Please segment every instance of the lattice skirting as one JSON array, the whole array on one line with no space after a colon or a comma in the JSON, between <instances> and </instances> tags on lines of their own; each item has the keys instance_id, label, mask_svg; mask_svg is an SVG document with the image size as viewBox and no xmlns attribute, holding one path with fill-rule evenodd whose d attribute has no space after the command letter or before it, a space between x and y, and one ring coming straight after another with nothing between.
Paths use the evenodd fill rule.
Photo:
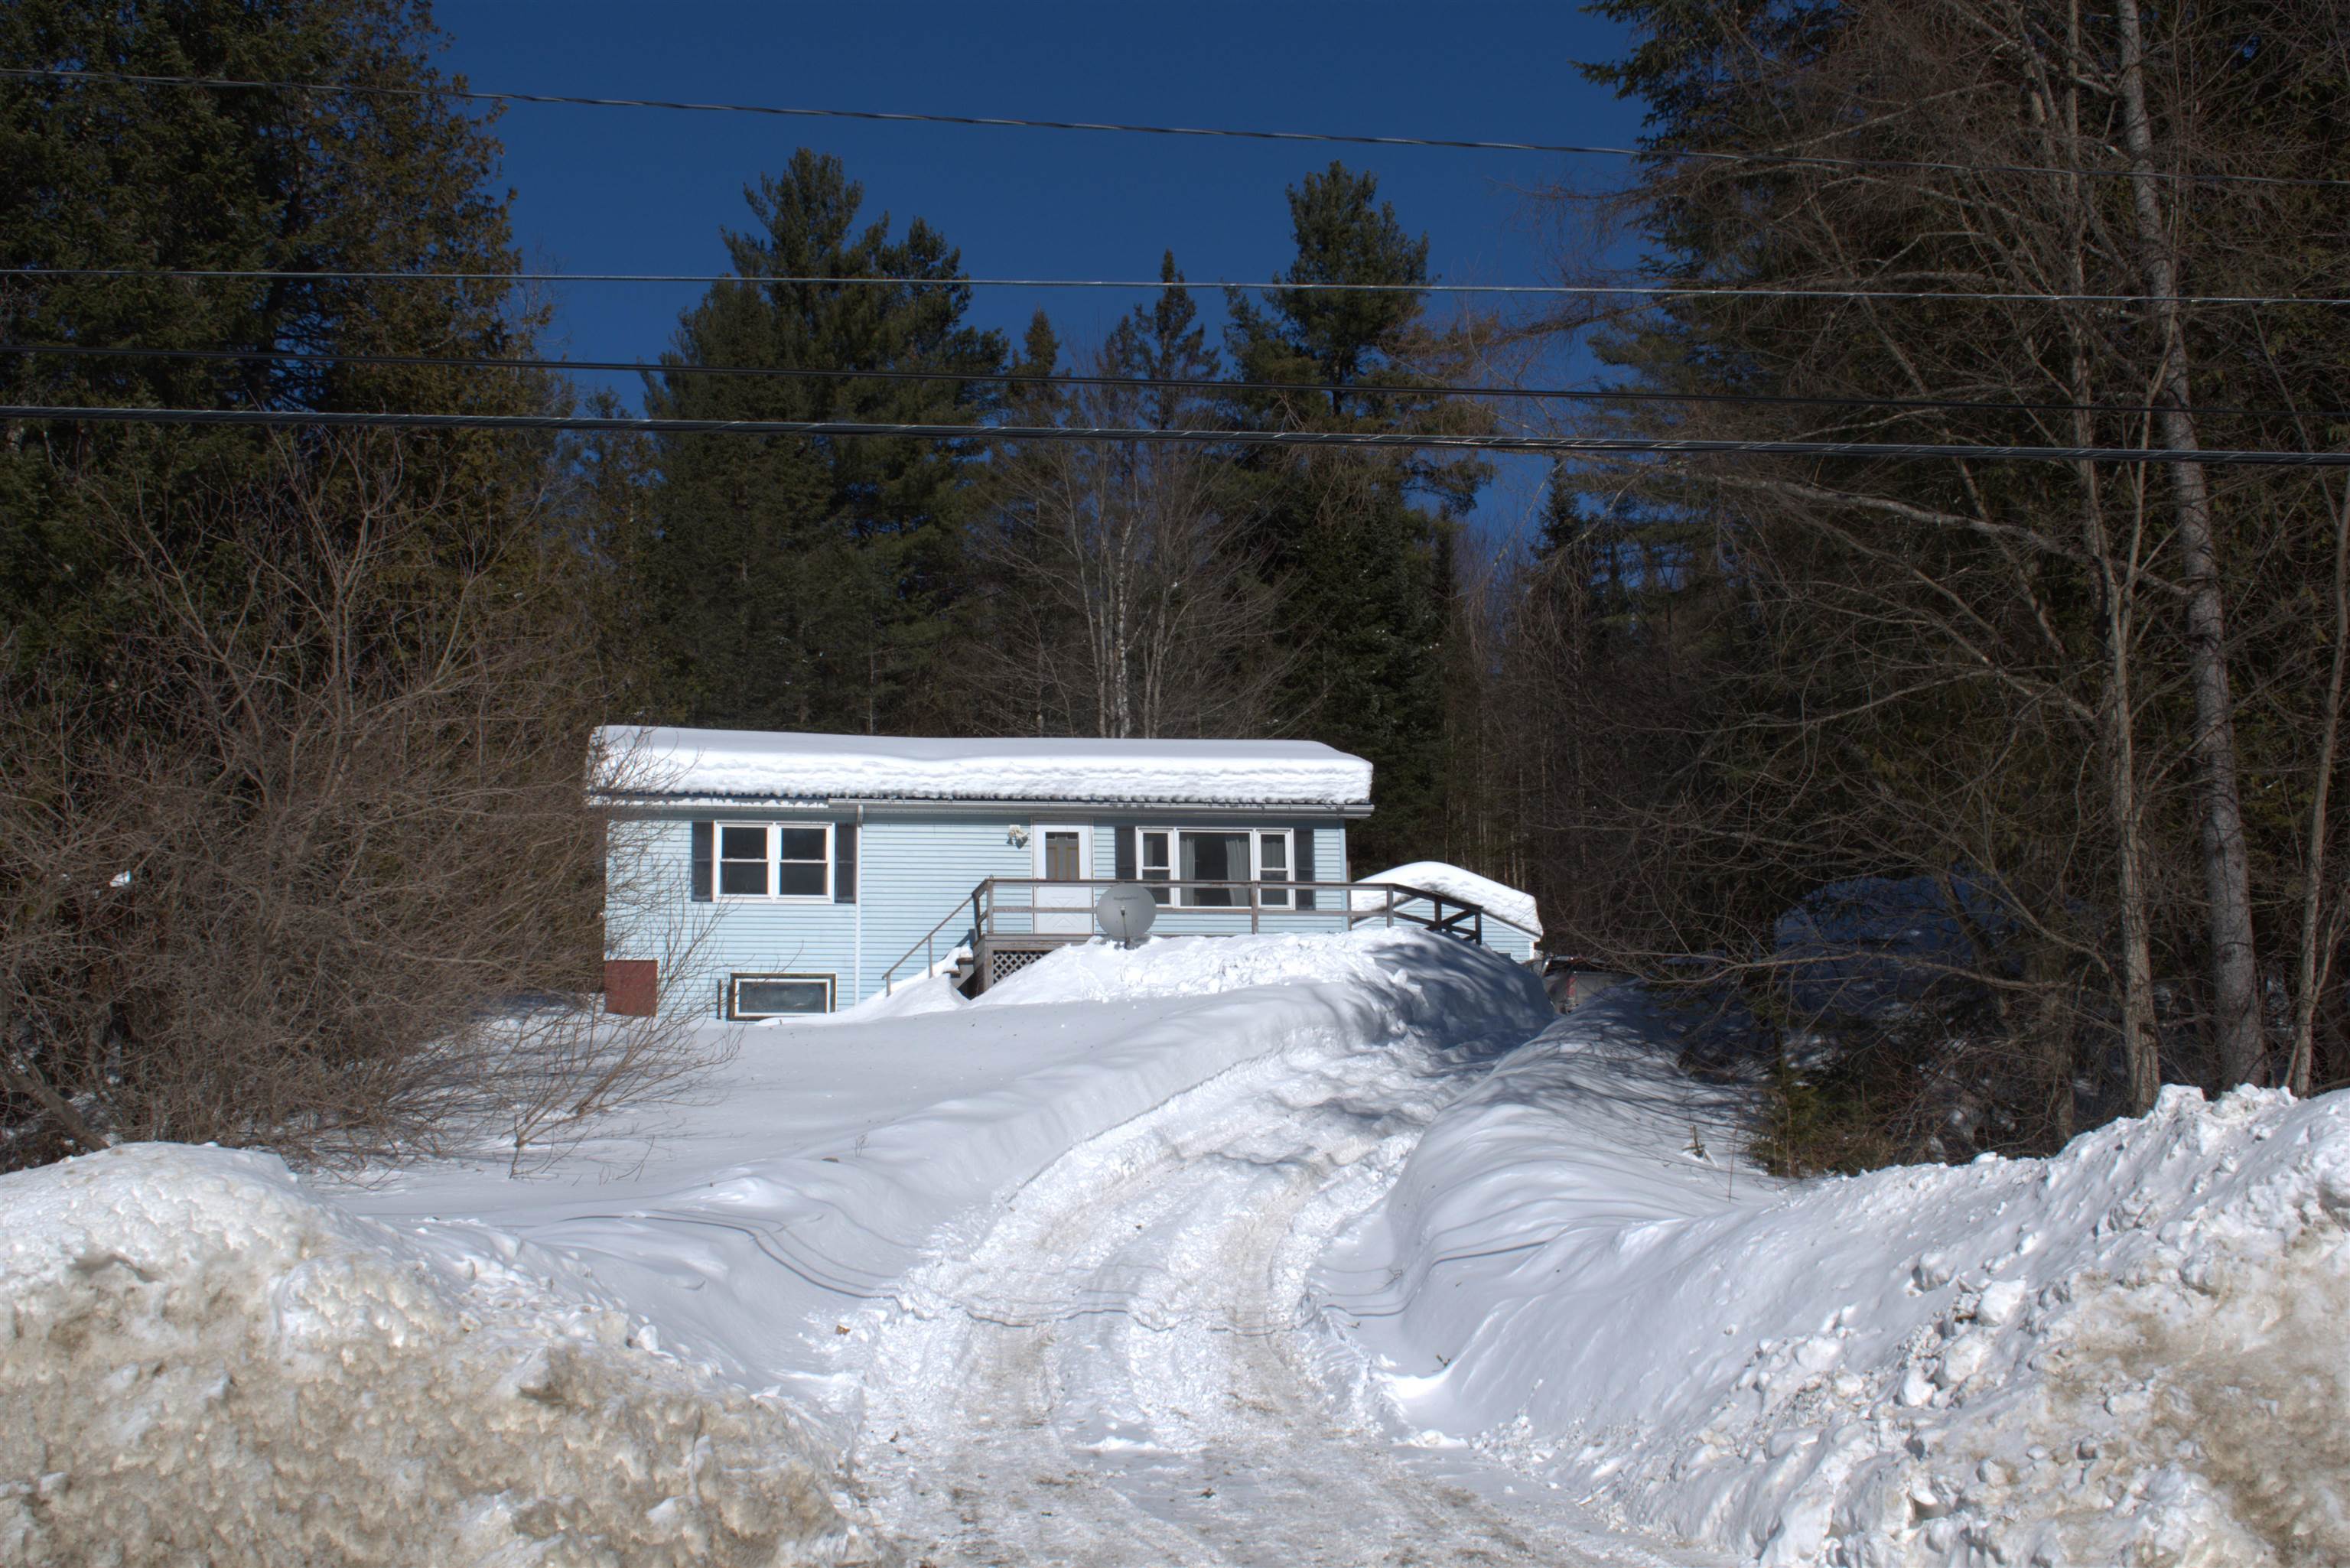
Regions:
<instances>
[{"instance_id":1,"label":"lattice skirting","mask_svg":"<svg viewBox=\"0 0 2350 1568\"><path fill-rule=\"evenodd\" d=\"M1035 962L1045 955L1045 950L1028 950L996 949L990 952L987 982L992 987Z\"/></svg>"}]
</instances>

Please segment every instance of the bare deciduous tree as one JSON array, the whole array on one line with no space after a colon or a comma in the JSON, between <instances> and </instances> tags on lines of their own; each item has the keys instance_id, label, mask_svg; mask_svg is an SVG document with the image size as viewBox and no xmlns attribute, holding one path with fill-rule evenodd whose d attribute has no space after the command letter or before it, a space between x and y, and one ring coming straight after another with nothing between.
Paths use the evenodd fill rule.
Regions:
<instances>
[{"instance_id":1,"label":"bare deciduous tree","mask_svg":"<svg viewBox=\"0 0 2350 1568\"><path fill-rule=\"evenodd\" d=\"M1636 838L1661 905L1627 948L1690 945L1767 964L1773 915L1818 885L1857 877L1920 877L1992 890L2000 918L1970 929L1974 957L1947 961L1997 1021L1968 1026L1977 1063L2011 1059L2045 1113L2016 1106L2018 1147L2064 1135L2080 1106L2147 1106L2162 1080L2324 1082L2350 1055L2323 1040L2345 928L2331 799L2345 643L2340 503L2308 473L2214 469L2194 459L2211 420L2228 420L2227 445L2327 445L2342 431L2299 410L2345 407L2342 325L2320 311L2189 307L2180 296L2342 293L2343 190L2204 180L2235 172L2343 177L2335 90L2349 56L2339 12L2293 5L2098 14L2066 0L1936 0L1793 14L1670 15L1657 47L1674 130L1617 213L1668 237L1690 281L1798 288L1623 306L1602 346L1653 389L1773 393L1786 400L1615 407L1599 417L1662 434L2160 449L2182 457L2104 465L1759 458L1584 465L1578 478L1593 516L1629 495L1651 534L1711 533L1683 602L1721 615L1700 699L1647 730L1669 786L1629 801L1601 789L1549 809ZM1680 153L1745 147L1857 158L1858 163L1728 164Z\"/></svg>"},{"instance_id":2,"label":"bare deciduous tree","mask_svg":"<svg viewBox=\"0 0 2350 1568\"><path fill-rule=\"evenodd\" d=\"M0 802L0 980L14 1160L39 1157L43 1125L82 1145L97 1137L217 1140L328 1158L473 1138L495 1124L526 1138L690 1071L701 1048L675 1019L609 1020L595 1010L606 836L586 792L587 741L600 690L562 618L565 546L514 518L468 516L469 498L406 484L389 446L281 447L278 481L263 489L128 510L111 524L137 591L94 691L89 670L57 659L16 678L0 708L11 763Z\"/></svg>"},{"instance_id":3,"label":"bare deciduous tree","mask_svg":"<svg viewBox=\"0 0 2350 1568\"><path fill-rule=\"evenodd\" d=\"M991 480L993 506L969 542L987 584L987 631L968 670L975 705L1007 731L1125 737L1263 733L1284 663L1274 598L1251 566L1217 455L1180 443L1052 441L1004 454ZM1135 426L1154 417L1144 389L1097 386L1071 392L1063 420L1076 427ZM1106 349L1094 358L1094 374L1116 376L1120 363ZM1182 421L1192 411L1180 407L1159 416Z\"/></svg>"}]
</instances>

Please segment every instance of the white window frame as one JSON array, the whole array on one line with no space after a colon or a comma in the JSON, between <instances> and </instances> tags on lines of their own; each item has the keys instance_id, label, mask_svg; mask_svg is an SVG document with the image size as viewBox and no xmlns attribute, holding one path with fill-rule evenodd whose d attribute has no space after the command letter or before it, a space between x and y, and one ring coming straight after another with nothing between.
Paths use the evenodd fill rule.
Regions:
<instances>
[{"instance_id":1,"label":"white window frame","mask_svg":"<svg viewBox=\"0 0 2350 1568\"><path fill-rule=\"evenodd\" d=\"M1179 830L1170 827L1142 827L1138 829L1137 866L1138 879L1147 885L1154 880L1163 882L1171 879L1176 853L1176 835ZM1170 888L1153 888L1154 900L1163 906L1170 903ZM1152 861L1150 842L1154 837L1159 841L1160 858Z\"/></svg>"},{"instance_id":2,"label":"white window frame","mask_svg":"<svg viewBox=\"0 0 2350 1568\"><path fill-rule=\"evenodd\" d=\"M1277 903L1268 892L1264 866L1263 846L1266 838L1277 838L1283 846L1283 867L1279 881L1287 885L1296 882L1295 829L1275 829L1257 828L1252 832L1252 859L1256 904L1261 909L1287 910L1295 908L1295 887L1284 888L1277 896Z\"/></svg>"},{"instance_id":3,"label":"white window frame","mask_svg":"<svg viewBox=\"0 0 2350 1568\"><path fill-rule=\"evenodd\" d=\"M1297 880L1296 836L1305 829L1232 826L1145 826L1138 827L1137 878L1143 883L1180 879L1173 875L1181 864L1180 836L1185 834L1219 835L1246 834L1249 846L1248 880L1254 908L1284 912L1296 909L1295 887L1284 888L1277 896L1279 902L1269 901L1264 885L1263 844L1266 836L1281 839L1284 848L1283 882L1292 884ZM1175 908L1249 909L1252 904L1237 901L1229 905L1199 904L1196 900L1201 888L1153 889L1162 905L1169 901L1164 893L1173 893ZM1164 835L1166 860L1155 863L1150 857L1149 838Z\"/></svg>"},{"instance_id":4,"label":"white window frame","mask_svg":"<svg viewBox=\"0 0 2350 1568\"><path fill-rule=\"evenodd\" d=\"M712 885L713 899L720 902L814 905L833 903L836 888L837 824L828 820L785 819L764 823L719 821L713 824L712 852ZM784 829L820 830L823 835L823 888L819 894L786 894L779 893L782 837ZM724 892L724 867L729 864L747 864L738 857L732 860L724 854L726 832L759 829L765 835L765 891L758 894ZM796 859L789 863L801 866L813 862Z\"/></svg>"},{"instance_id":5,"label":"white window frame","mask_svg":"<svg viewBox=\"0 0 2350 1568\"><path fill-rule=\"evenodd\" d=\"M822 1014L801 1012L743 1012L737 1001L743 982L793 982L823 985L826 1002L820 1012L828 1015L837 1008L837 989L836 976L827 973L738 972L729 973L725 999L725 1015L729 1020L754 1021L770 1018L811 1017Z\"/></svg>"}]
</instances>

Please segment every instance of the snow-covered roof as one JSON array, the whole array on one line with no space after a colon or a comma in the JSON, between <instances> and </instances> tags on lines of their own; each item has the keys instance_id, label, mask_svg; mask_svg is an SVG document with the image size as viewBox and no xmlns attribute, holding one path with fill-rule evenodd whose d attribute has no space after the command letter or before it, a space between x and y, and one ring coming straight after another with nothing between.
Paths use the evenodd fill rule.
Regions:
<instances>
[{"instance_id":1,"label":"snow-covered roof","mask_svg":"<svg viewBox=\"0 0 2350 1568\"><path fill-rule=\"evenodd\" d=\"M1370 803L1371 764L1320 742L1296 741L920 738L609 725L596 732L599 789L611 795L674 801L790 800L1020 801L1360 808Z\"/></svg>"},{"instance_id":2,"label":"snow-covered roof","mask_svg":"<svg viewBox=\"0 0 2350 1568\"><path fill-rule=\"evenodd\" d=\"M1491 914L1539 936L1542 931L1536 899L1529 894L1447 863L1424 861L1409 863L1357 879L1360 883L1391 883L1422 889L1477 905ZM1382 896L1375 892L1352 895L1357 908L1378 909Z\"/></svg>"}]
</instances>

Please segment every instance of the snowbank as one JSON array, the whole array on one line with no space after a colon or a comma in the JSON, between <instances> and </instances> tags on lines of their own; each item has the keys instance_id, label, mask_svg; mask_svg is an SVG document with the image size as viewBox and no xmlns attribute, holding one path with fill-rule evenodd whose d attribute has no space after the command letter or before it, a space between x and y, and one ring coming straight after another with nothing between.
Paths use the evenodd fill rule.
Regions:
<instances>
[{"instance_id":1,"label":"snowbank","mask_svg":"<svg viewBox=\"0 0 2350 1568\"><path fill-rule=\"evenodd\" d=\"M601 785L617 792L691 797L738 796L793 799L1069 800L1339 806L1368 804L1372 766L1361 758L1311 741L943 739L619 726L598 729L594 744L607 774Z\"/></svg>"},{"instance_id":2,"label":"snowbank","mask_svg":"<svg viewBox=\"0 0 2350 1568\"><path fill-rule=\"evenodd\" d=\"M475 1219L521 1240L535 1272L566 1267L660 1328L662 1346L744 1387L784 1391L811 1414L829 1440L845 1443L856 1426L858 1389L836 1366L862 1345L870 1311L899 1301L903 1280L934 1255L966 1245L964 1231L1071 1150L1237 1067L1342 1043L1372 1048L1413 1034L1442 1048L1495 1035L1515 1044L1552 1016L1529 973L1469 944L1412 932L1156 940L1130 952L1104 945L1063 950L972 1002L920 1013L842 1018L836 1025L752 1029L702 1104L666 1120L652 1142L582 1146L567 1172L515 1181L497 1167L437 1164L389 1172L347 1199L355 1209L435 1232Z\"/></svg>"},{"instance_id":3,"label":"snowbank","mask_svg":"<svg viewBox=\"0 0 2350 1568\"><path fill-rule=\"evenodd\" d=\"M820 1459L782 1405L722 1386L658 1352L658 1335L604 1305L511 1268L512 1241L478 1230L479 1250L418 1241L307 1193L276 1158L206 1147L142 1144L0 1179L0 1562L25 1565L119 1562L556 1563L872 1562L878 1554L836 1509Z\"/></svg>"},{"instance_id":4,"label":"snowbank","mask_svg":"<svg viewBox=\"0 0 2350 1568\"><path fill-rule=\"evenodd\" d=\"M1560 1023L1437 1119L1373 1219L1329 1260L1320 1283L1334 1324L1373 1358L1367 1388L1415 1429L1469 1436L1474 1447L1598 1505L1617 1520L1771 1564L2241 1563L2350 1560L2350 1449L2338 1426L2350 1367L2350 1098L2243 1091L2217 1103L2172 1088L2151 1115L2083 1136L2055 1158L1886 1170L1856 1179L1781 1185L1727 1169L1721 1099L1676 1075L1653 1002L1618 992Z\"/></svg>"},{"instance_id":5,"label":"snowbank","mask_svg":"<svg viewBox=\"0 0 2350 1568\"><path fill-rule=\"evenodd\" d=\"M1395 1137L1366 1085L1393 1082L1416 1128L1461 1079L1551 1017L1533 976L1489 952L1417 931L1238 938L1066 950L971 1006L935 988L823 1029L755 1029L697 1104L642 1111L650 1137L591 1138L527 1179L493 1161L428 1161L380 1171L328 1200L265 1156L145 1145L0 1179L0 1563L50 1565L105 1560L504 1563L854 1561L873 1549L829 1487L852 1438L868 1465L888 1464L884 1427L858 1435L873 1359L961 1303L940 1285L993 1229L1035 1208L1044 1173L1110 1170L1071 1153L1212 1102L1204 1167L1257 1172L1277 1187L1328 1151L1263 1158L1305 1126L1329 1130L1350 1159ZM899 1478L923 1495L995 1468L987 1461ZM1040 1239L1037 1281L1058 1279L1070 1242L1059 1231ZM1298 1300L1292 1273L1252 1315L1286 1314ZM1087 1248L1125 1241L1124 1223L1083 1231ZM1093 1545L1061 1561L1118 1561ZM1130 1510L1099 1523L1130 1534Z\"/></svg>"},{"instance_id":6,"label":"snowbank","mask_svg":"<svg viewBox=\"0 0 2350 1568\"><path fill-rule=\"evenodd\" d=\"M752 1027L764 1028L838 1026L878 1023L956 1010L965 1003L949 972L930 973L832 1012L778 1016L761 1020Z\"/></svg>"},{"instance_id":7,"label":"snowbank","mask_svg":"<svg viewBox=\"0 0 2350 1568\"><path fill-rule=\"evenodd\" d=\"M1480 906L1491 913L1539 936L1542 930L1536 899L1531 895L1447 863L1423 861L1410 863L1356 879L1362 883L1394 883L1424 889ZM1372 890L1351 895L1357 910L1384 909L1385 895Z\"/></svg>"}]
</instances>

